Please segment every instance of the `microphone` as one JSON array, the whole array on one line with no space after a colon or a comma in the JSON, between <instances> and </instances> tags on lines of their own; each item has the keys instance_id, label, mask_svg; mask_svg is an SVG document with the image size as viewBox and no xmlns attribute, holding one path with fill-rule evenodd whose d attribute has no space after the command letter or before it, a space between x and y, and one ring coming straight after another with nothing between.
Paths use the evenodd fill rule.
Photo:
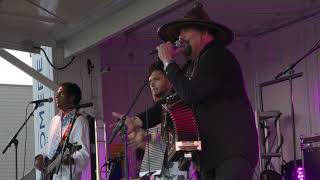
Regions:
<instances>
[{"instance_id":1,"label":"microphone","mask_svg":"<svg viewBox=\"0 0 320 180\"><path fill-rule=\"evenodd\" d=\"M80 151L78 150L82 149L82 145L77 143L78 142L74 143L69 143L65 146L68 146L66 147L75 151Z\"/></svg>"},{"instance_id":2,"label":"microphone","mask_svg":"<svg viewBox=\"0 0 320 180\"><path fill-rule=\"evenodd\" d=\"M177 48L182 48L182 45L179 40L178 40L174 42L174 47ZM152 55L157 53L159 51L156 49L152 50L149 52L149 55Z\"/></svg>"},{"instance_id":3,"label":"microphone","mask_svg":"<svg viewBox=\"0 0 320 180\"><path fill-rule=\"evenodd\" d=\"M79 104L74 107L77 109L84 108L93 106L93 103L85 103L83 104Z\"/></svg>"},{"instance_id":4,"label":"microphone","mask_svg":"<svg viewBox=\"0 0 320 180\"><path fill-rule=\"evenodd\" d=\"M111 71L110 67L106 66L106 67L100 69L100 73L103 74Z\"/></svg>"},{"instance_id":5,"label":"microphone","mask_svg":"<svg viewBox=\"0 0 320 180\"><path fill-rule=\"evenodd\" d=\"M91 74L92 70L93 70L94 66L89 58L88 60L87 58L87 73L90 74Z\"/></svg>"},{"instance_id":6,"label":"microphone","mask_svg":"<svg viewBox=\"0 0 320 180\"><path fill-rule=\"evenodd\" d=\"M124 160L125 156L123 155L119 155L121 156L115 157L112 159L108 159L106 163L105 163L100 167L102 168L108 165L113 163L117 163L122 160Z\"/></svg>"},{"instance_id":7,"label":"microphone","mask_svg":"<svg viewBox=\"0 0 320 180\"><path fill-rule=\"evenodd\" d=\"M94 120L96 117L93 115L91 115L85 111L83 111L79 112L89 120Z\"/></svg>"},{"instance_id":8,"label":"microphone","mask_svg":"<svg viewBox=\"0 0 320 180\"><path fill-rule=\"evenodd\" d=\"M51 103L53 100L53 98L51 97L48 98L39 100L32 101L29 103L32 103L39 104L43 102L47 102Z\"/></svg>"}]
</instances>

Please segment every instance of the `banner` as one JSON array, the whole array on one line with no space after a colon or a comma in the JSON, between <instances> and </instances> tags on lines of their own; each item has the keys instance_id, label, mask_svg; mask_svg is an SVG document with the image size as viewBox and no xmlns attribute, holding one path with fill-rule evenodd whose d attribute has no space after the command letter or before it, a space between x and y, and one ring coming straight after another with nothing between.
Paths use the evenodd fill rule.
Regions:
<instances>
[{"instance_id":1,"label":"banner","mask_svg":"<svg viewBox=\"0 0 320 180\"><path fill-rule=\"evenodd\" d=\"M47 134L50 123L50 121L55 114L55 103L53 102L51 103L41 103L37 109L34 114L34 119L35 151L35 155L39 153L45 146L48 140ZM45 56L42 50L40 54L32 54L32 67L40 73L53 81L53 69L47 61ZM42 99L52 97L54 100L54 92L42 84L38 80L33 79L33 100ZM46 47L42 47L45 51L50 61L52 62L52 48ZM40 179L40 171L37 171L36 175L36 179Z\"/></svg>"}]
</instances>

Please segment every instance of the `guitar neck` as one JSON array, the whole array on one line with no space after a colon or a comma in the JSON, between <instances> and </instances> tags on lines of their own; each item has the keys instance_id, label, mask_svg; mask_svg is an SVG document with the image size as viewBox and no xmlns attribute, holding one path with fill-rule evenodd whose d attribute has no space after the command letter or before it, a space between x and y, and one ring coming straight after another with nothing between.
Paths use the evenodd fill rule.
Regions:
<instances>
[{"instance_id":1,"label":"guitar neck","mask_svg":"<svg viewBox=\"0 0 320 180\"><path fill-rule=\"evenodd\" d=\"M47 173L51 173L59 164L60 163L62 158L61 159L61 154L60 154L48 165L47 169Z\"/></svg>"}]
</instances>

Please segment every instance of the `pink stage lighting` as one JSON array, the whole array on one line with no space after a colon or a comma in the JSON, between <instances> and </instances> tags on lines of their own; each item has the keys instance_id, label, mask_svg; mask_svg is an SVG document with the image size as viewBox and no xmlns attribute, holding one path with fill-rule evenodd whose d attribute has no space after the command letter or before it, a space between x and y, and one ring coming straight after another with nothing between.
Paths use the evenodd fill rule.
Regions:
<instances>
[{"instance_id":1,"label":"pink stage lighting","mask_svg":"<svg viewBox=\"0 0 320 180\"><path fill-rule=\"evenodd\" d=\"M303 167L298 167L296 173L297 171L297 176L296 180L305 180L304 175L304 171Z\"/></svg>"}]
</instances>

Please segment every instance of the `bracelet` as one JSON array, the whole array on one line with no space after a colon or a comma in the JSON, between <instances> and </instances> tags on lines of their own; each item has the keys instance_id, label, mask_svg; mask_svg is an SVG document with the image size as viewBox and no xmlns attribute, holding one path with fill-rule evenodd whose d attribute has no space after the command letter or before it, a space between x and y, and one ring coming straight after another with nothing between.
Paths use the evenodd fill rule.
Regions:
<instances>
[{"instance_id":1,"label":"bracelet","mask_svg":"<svg viewBox=\"0 0 320 180\"><path fill-rule=\"evenodd\" d=\"M164 62L163 65L164 63L164 71L166 71L167 66L173 62L172 60L168 62Z\"/></svg>"}]
</instances>

